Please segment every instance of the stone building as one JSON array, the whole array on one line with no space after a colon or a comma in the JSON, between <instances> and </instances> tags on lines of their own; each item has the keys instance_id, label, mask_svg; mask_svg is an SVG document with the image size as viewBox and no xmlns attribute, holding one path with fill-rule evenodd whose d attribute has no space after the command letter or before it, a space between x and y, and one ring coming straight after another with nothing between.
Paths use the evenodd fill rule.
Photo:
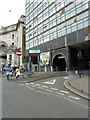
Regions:
<instances>
[{"instance_id":1,"label":"stone building","mask_svg":"<svg viewBox=\"0 0 90 120\"><path fill-rule=\"evenodd\" d=\"M18 20L18 22L17 23L6 27L2 27L0 30L0 67L1 65L5 66L9 64L13 66L15 65L19 65L25 62L25 16L22 15ZM19 48L22 52L22 56L18 57L16 54L16 52Z\"/></svg>"}]
</instances>

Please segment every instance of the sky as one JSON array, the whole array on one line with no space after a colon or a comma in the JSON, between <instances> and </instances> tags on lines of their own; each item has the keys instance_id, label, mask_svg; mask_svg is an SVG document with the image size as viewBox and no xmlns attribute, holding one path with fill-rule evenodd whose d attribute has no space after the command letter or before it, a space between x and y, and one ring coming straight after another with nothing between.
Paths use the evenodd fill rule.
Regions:
<instances>
[{"instance_id":1,"label":"sky","mask_svg":"<svg viewBox=\"0 0 90 120\"><path fill-rule=\"evenodd\" d=\"M25 15L25 0L0 0L0 28L1 26L5 27L10 25L15 24L17 23L19 18L20 18L21 15Z\"/></svg>"}]
</instances>

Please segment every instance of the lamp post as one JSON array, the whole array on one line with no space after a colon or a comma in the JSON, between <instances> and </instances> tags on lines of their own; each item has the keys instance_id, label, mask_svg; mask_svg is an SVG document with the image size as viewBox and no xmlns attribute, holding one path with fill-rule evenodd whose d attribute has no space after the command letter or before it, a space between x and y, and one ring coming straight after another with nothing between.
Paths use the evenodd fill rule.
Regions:
<instances>
[{"instance_id":1,"label":"lamp post","mask_svg":"<svg viewBox=\"0 0 90 120\"><path fill-rule=\"evenodd\" d=\"M80 71L79 72L79 76L81 79L81 92L83 92L83 85L82 72L82 61L81 61L83 57L82 55L82 51L80 50L77 55L78 61L79 59L79 63L80 67L79 65Z\"/></svg>"}]
</instances>

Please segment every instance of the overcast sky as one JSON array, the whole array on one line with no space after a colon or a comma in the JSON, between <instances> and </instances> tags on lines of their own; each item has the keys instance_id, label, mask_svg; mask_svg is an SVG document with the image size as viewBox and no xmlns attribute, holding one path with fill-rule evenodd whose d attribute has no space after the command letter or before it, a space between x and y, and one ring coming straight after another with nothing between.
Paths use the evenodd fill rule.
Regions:
<instances>
[{"instance_id":1,"label":"overcast sky","mask_svg":"<svg viewBox=\"0 0 90 120\"><path fill-rule=\"evenodd\" d=\"M20 18L21 15L25 15L25 0L0 0L0 26L5 26L3 27L8 26L12 24L16 24L17 23L19 18Z\"/></svg>"}]
</instances>

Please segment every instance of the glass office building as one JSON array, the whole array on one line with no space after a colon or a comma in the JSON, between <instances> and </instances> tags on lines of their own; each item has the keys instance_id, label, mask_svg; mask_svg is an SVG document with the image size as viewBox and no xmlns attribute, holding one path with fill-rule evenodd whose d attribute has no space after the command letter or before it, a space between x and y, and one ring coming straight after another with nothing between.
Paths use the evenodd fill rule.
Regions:
<instances>
[{"instance_id":1,"label":"glass office building","mask_svg":"<svg viewBox=\"0 0 90 120\"><path fill-rule=\"evenodd\" d=\"M79 67L78 65L80 61L82 64L82 69L88 69L89 65L90 57L88 52L90 48L90 21L90 0L26 0L25 8L26 20L26 54L28 55L29 59L29 64L37 71L43 71L43 70L47 71L51 70L55 71L60 70L58 71L70 70L74 70L81 69L80 65ZM32 50L33 52L30 51Z\"/></svg>"}]
</instances>

